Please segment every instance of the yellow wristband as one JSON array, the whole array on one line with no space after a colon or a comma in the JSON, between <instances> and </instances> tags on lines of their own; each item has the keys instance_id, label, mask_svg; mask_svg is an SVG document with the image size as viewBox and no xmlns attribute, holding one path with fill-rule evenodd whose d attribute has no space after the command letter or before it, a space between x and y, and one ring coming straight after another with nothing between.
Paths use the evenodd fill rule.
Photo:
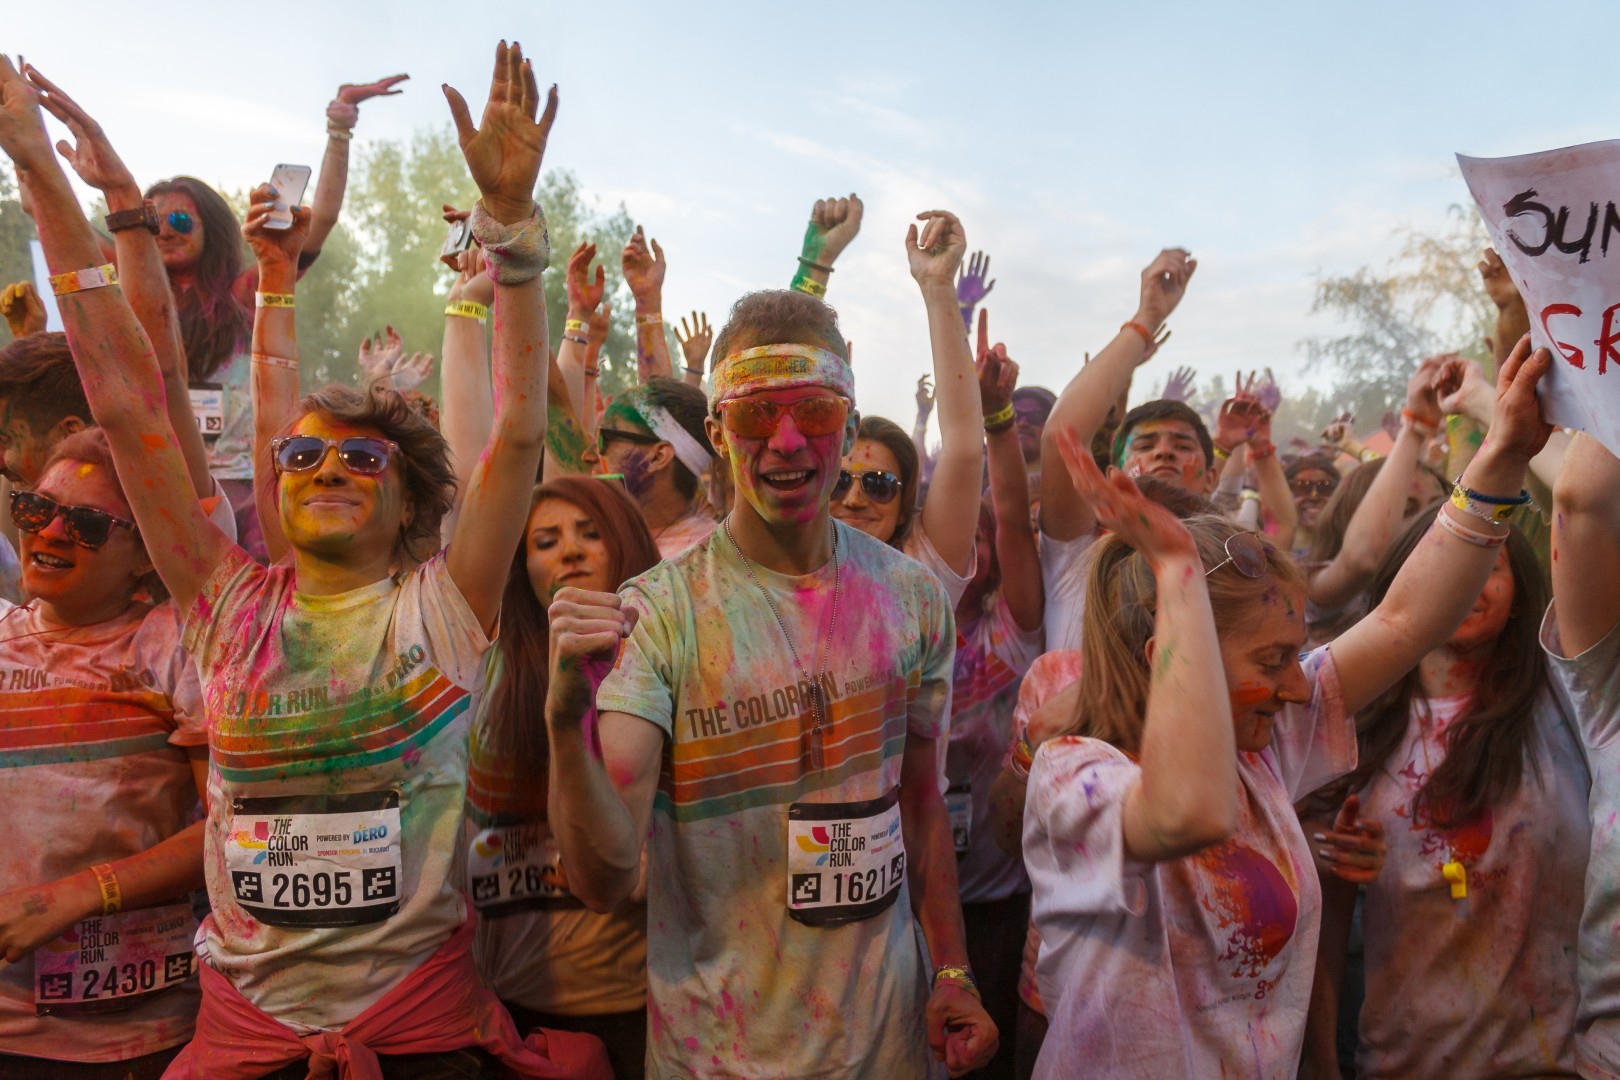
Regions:
<instances>
[{"instance_id":1,"label":"yellow wristband","mask_svg":"<svg viewBox=\"0 0 1620 1080\"><path fill-rule=\"evenodd\" d=\"M118 284L116 266L109 264L53 275L48 279L54 295L65 295Z\"/></svg>"},{"instance_id":2,"label":"yellow wristband","mask_svg":"<svg viewBox=\"0 0 1620 1080\"><path fill-rule=\"evenodd\" d=\"M260 308L281 308L290 309L295 307L295 294L286 294L257 292L256 297L256 306Z\"/></svg>"},{"instance_id":3,"label":"yellow wristband","mask_svg":"<svg viewBox=\"0 0 1620 1080\"><path fill-rule=\"evenodd\" d=\"M575 319L567 319L565 323L565 331L582 333L586 332L587 327L583 320Z\"/></svg>"},{"instance_id":4,"label":"yellow wristband","mask_svg":"<svg viewBox=\"0 0 1620 1080\"><path fill-rule=\"evenodd\" d=\"M663 321L661 313L652 313L644 315L638 314L635 319L638 326L653 326L662 325Z\"/></svg>"},{"instance_id":5,"label":"yellow wristband","mask_svg":"<svg viewBox=\"0 0 1620 1080\"><path fill-rule=\"evenodd\" d=\"M1230 452L1217 445L1213 445L1213 452L1217 461L1227 461L1230 457Z\"/></svg>"},{"instance_id":6,"label":"yellow wristband","mask_svg":"<svg viewBox=\"0 0 1620 1080\"><path fill-rule=\"evenodd\" d=\"M445 309L445 315L473 318L481 321L487 318L488 312L487 305L466 301L455 301L449 303Z\"/></svg>"},{"instance_id":7,"label":"yellow wristband","mask_svg":"<svg viewBox=\"0 0 1620 1080\"><path fill-rule=\"evenodd\" d=\"M109 863L90 866L91 872L95 875L102 898L104 915L111 915L121 910L122 900L120 885Z\"/></svg>"},{"instance_id":8,"label":"yellow wristband","mask_svg":"<svg viewBox=\"0 0 1620 1080\"><path fill-rule=\"evenodd\" d=\"M793 287L797 290L819 299L823 299L826 294L826 285L812 278L805 277L796 282Z\"/></svg>"},{"instance_id":9,"label":"yellow wristband","mask_svg":"<svg viewBox=\"0 0 1620 1080\"><path fill-rule=\"evenodd\" d=\"M1015 409L1010 401L1007 405L984 418L984 425L987 430L996 429L1011 424L1015 417Z\"/></svg>"}]
</instances>

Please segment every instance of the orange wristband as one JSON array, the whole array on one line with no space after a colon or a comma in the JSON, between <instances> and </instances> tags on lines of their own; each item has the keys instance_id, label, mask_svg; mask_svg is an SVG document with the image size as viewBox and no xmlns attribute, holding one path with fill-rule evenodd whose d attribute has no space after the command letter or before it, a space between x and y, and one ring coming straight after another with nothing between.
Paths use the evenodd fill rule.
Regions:
<instances>
[{"instance_id":1,"label":"orange wristband","mask_svg":"<svg viewBox=\"0 0 1620 1080\"><path fill-rule=\"evenodd\" d=\"M1122 324L1120 330L1130 329L1140 336L1147 347L1151 348L1154 345L1152 333L1142 324L1133 320Z\"/></svg>"}]
</instances>

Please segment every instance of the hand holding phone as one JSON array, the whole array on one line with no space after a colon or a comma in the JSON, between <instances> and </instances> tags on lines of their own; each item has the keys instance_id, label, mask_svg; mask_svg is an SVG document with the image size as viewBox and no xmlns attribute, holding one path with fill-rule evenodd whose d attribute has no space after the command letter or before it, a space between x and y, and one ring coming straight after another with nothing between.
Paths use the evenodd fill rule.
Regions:
<instances>
[{"instance_id":1,"label":"hand holding phone","mask_svg":"<svg viewBox=\"0 0 1620 1080\"><path fill-rule=\"evenodd\" d=\"M266 220L265 229L288 230L293 224L292 208L300 205L313 171L307 165L277 164L269 182L276 195L274 206Z\"/></svg>"}]
</instances>

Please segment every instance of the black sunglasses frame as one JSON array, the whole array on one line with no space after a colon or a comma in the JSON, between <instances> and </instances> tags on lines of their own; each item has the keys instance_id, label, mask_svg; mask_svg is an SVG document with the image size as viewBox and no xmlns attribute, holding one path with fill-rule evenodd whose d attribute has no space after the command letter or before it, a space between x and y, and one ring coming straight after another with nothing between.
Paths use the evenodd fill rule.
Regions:
<instances>
[{"instance_id":1,"label":"black sunglasses frame","mask_svg":"<svg viewBox=\"0 0 1620 1080\"><path fill-rule=\"evenodd\" d=\"M652 446L664 441L655 434L648 434L605 427L598 430L598 453L606 454L609 442L616 440L629 442L635 445Z\"/></svg>"},{"instance_id":2,"label":"black sunglasses frame","mask_svg":"<svg viewBox=\"0 0 1620 1080\"><path fill-rule=\"evenodd\" d=\"M114 527L122 527L137 535L138 528L135 522L117 516L95 507L61 503L32 491L13 491L10 495L10 510L13 522L20 531L34 533L43 532L58 516L63 519L65 533L74 544L87 550L98 550L110 541ZM41 512L48 506L50 514L31 528L19 513L19 504L39 503ZM105 534L98 540L93 541L85 532L85 522L95 522L98 529L104 522ZM28 520L38 520L36 514L29 516Z\"/></svg>"}]
</instances>

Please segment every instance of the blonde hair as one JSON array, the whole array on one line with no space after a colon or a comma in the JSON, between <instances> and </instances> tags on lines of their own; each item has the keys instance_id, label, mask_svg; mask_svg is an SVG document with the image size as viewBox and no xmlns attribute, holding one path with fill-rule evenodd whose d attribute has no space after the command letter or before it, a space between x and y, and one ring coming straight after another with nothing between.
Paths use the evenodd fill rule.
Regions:
<instances>
[{"instance_id":1,"label":"blonde hair","mask_svg":"<svg viewBox=\"0 0 1620 1080\"><path fill-rule=\"evenodd\" d=\"M1115 534L1100 539L1088 576L1082 640L1082 667L1077 712L1067 733L1100 739L1128 752L1138 751L1149 697L1150 670L1145 647L1155 631L1157 597L1156 578L1147 560ZM1250 579L1228 564L1206 578L1218 638L1224 638L1255 623L1264 597L1280 589L1304 592L1305 579L1297 563L1259 535L1268 562L1264 576ZM1228 558L1224 547L1228 538L1245 529L1218 515L1200 515L1183 521L1194 540L1205 569L1213 568ZM1225 687L1210 687L1210 692L1225 692Z\"/></svg>"}]
</instances>

